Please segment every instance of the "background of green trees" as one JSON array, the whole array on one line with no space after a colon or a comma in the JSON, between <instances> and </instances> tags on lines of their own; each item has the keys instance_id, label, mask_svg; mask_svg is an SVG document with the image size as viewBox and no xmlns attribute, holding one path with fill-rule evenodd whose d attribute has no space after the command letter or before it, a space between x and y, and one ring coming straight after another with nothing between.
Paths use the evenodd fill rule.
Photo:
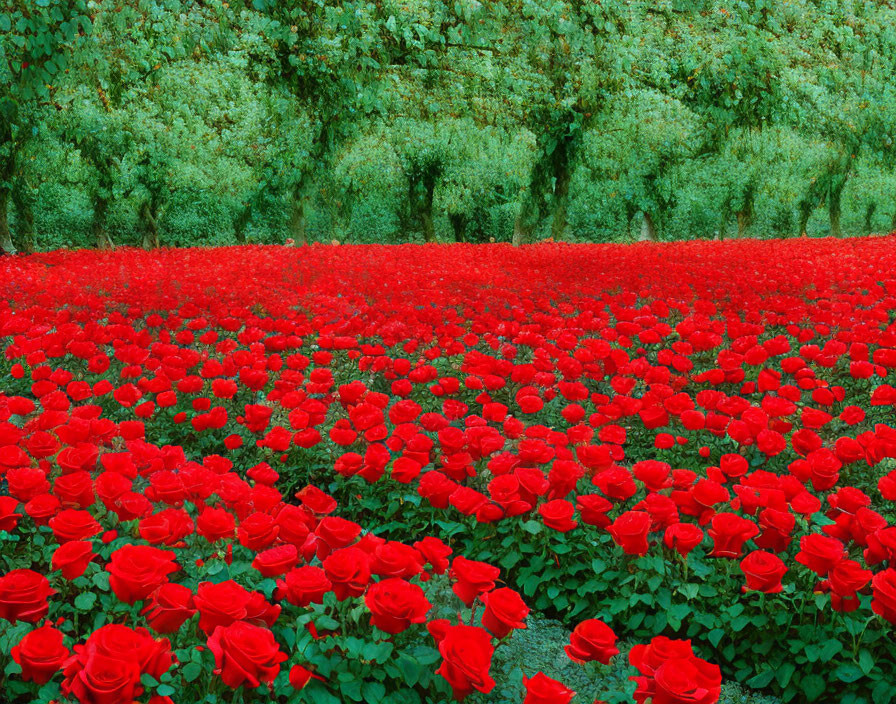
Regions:
<instances>
[{"instance_id":1,"label":"background of green trees","mask_svg":"<svg viewBox=\"0 0 896 704\"><path fill-rule=\"evenodd\" d=\"M4 250L121 244L156 246L324 240L345 242L607 240L862 234L896 229L896 5L851 0L502 0L229 0L0 0L0 245Z\"/></svg>"}]
</instances>

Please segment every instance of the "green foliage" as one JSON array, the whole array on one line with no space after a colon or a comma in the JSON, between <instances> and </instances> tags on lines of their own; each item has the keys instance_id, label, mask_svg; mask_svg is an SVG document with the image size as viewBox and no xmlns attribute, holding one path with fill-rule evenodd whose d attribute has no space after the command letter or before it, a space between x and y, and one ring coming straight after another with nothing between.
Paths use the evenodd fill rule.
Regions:
<instances>
[{"instance_id":1,"label":"green foliage","mask_svg":"<svg viewBox=\"0 0 896 704\"><path fill-rule=\"evenodd\" d=\"M17 248L132 244L145 246L322 240L342 241L607 239L704 237L861 234L890 230L896 216L894 131L896 11L882 3L663 1L491 0L480 2L319 2L135 0L109 4L49 0L31 3L6 2L0 17L0 84L0 245L11 250L7 213Z\"/></svg>"}]
</instances>

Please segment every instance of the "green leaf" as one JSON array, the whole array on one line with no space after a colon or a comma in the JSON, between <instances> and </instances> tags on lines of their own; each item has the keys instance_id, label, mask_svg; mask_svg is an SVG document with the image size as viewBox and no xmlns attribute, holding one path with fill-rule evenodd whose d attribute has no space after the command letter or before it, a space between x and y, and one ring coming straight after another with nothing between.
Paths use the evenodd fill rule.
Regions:
<instances>
[{"instance_id":1,"label":"green leaf","mask_svg":"<svg viewBox=\"0 0 896 704\"><path fill-rule=\"evenodd\" d=\"M181 669L181 673L185 681L189 683L195 681L202 673L203 669L201 664L196 662L190 662Z\"/></svg>"},{"instance_id":2,"label":"green leaf","mask_svg":"<svg viewBox=\"0 0 896 704\"><path fill-rule=\"evenodd\" d=\"M826 684L824 679L820 676L816 674L811 674L801 679L801 685L802 689L809 701L814 701L824 693L826 689Z\"/></svg>"},{"instance_id":3,"label":"green leaf","mask_svg":"<svg viewBox=\"0 0 896 704\"><path fill-rule=\"evenodd\" d=\"M766 687L774 679L776 672L774 669L768 669L747 680L747 685L753 688L760 689Z\"/></svg>"},{"instance_id":4,"label":"green leaf","mask_svg":"<svg viewBox=\"0 0 896 704\"><path fill-rule=\"evenodd\" d=\"M863 677L864 674L859 666L851 663L840 664L834 671L834 674L840 681L848 683L855 682Z\"/></svg>"},{"instance_id":5,"label":"green leaf","mask_svg":"<svg viewBox=\"0 0 896 704\"><path fill-rule=\"evenodd\" d=\"M93 607L97 599L97 595L93 592L83 592L74 598L74 607L80 611L88 611Z\"/></svg>"},{"instance_id":6,"label":"green leaf","mask_svg":"<svg viewBox=\"0 0 896 704\"><path fill-rule=\"evenodd\" d=\"M866 675L871 673L875 665L875 660L869 651L863 648L859 654L858 662L859 666Z\"/></svg>"}]
</instances>

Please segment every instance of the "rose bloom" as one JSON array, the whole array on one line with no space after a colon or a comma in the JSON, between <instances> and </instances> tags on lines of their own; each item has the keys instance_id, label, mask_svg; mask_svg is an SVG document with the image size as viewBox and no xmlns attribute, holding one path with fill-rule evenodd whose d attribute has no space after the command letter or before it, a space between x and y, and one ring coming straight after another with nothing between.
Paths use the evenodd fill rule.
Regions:
<instances>
[{"instance_id":1,"label":"rose bloom","mask_svg":"<svg viewBox=\"0 0 896 704\"><path fill-rule=\"evenodd\" d=\"M526 689L526 695L522 704L569 704L576 693L558 681L546 676L543 672L539 672L534 676L528 679L524 674L523 683Z\"/></svg>"},{"instance_id":2,"label":"rose bloom","mask_svg":"<svg viewBox=\"0 0 896 704\"><path fill-rule=\"evenodd\" d=\"M277 581L276 599L284 599L299 607L306 607L311 603L323 604L323 595L332 590L332 584L322 568L312 565L304 565L286 573L284 579Z\"/></svg>"},{"instance_id":3,"label":"rose bloom","mask_svg":"<svg viewBox=\"0 0 896 704\"><path fill-rule=\"evenodd\" d=\"M53 570L59 570L65 579L72 580L83 575L88 565L96 556L90 541L69 541L59 546L54 552L51 564Z\"/></svg>"},{"instance_id":4,"label":"rose bloom","mask_svg":"<svg viewBox=\"0 0 896 704\"><path fill-rule=\"evenodd\" d=\"M480 595L479 597L486 607L481 620L483 626L497 638L501 639L507 636L512 630L526 628L524 621L530 610L518 593L512 589L504 587Z\"/></svg>"},{"instance_id":5,"label":"rose bloom","mask_svg":"<svg viewBox=\"0 0 896 704\"><path fill-rule=\"evenodd\" d=\"M780 593L783 588L781 581L784 574L789 570L781 559L772 553L757 550L750 553L740 562L740 567L746 578L746 585L742 587L742 591L760 591L766 593Z\"/></svg>"},{"instance_id":6,"label":"rose bloom","mask_svg":"<svg viewBox=\"0 0 896 704\"><path fill-rule=\"evenodd\" d=\"M71 653L63 644L63 633L48 625L27 633L11 651L12 658L22 669L21 678L25 681L32 681L39 685L46 683L58 672Z\"/></svg>"},{"instance_id":7,"label":"rose bloom","mask_svg":"<svg viewBox=\"0 0 896 704\"><path fill-rule=\"evenodd\" d=\"M626 554L635 555L644 555L649 551L648 536L651 526L651 520L648 513L640 511L627 511L619 515L607 528L615 543L620 546Z\"/></svg>"},{"instance_id":8,"label":"rose bloom","mask_svg":"<svg viewBox=\"0 0 896 704\"><path fill-rule=\"evenodd\" d=\"M161 585L167 582L169 573L176 572L180 568L175 561L176 553L144 545L127 544L112 553L110 563L106 568L110 575L110 588L121 601L132 604L147 597Z\"/></svg>"},{"instance_id":9,"label":"rose bloom","mask_svg":"<svg viewBox=\"0 0 896 704\"><path fill-rule=\"evenodd\" d=\"M413 623L423 623L432 605L426 598L421 587L400 578L388 578L370 585L365 595L365 603L371 614L371 624L383 631L394 635L405 631Z\"/></svg>"},{"instance_id":10,"label":"rose bloom","mask_svg":"<svg viewBox=\"0 0 896 704\"><path fill-rule=\"evenodd\" d=\"M487 694L494 688L495 683L489 674L493 652L492 639L488 632L479 627L462 625L450 625L446 619L438 619L430 622L427 627L434 639L443 661L436 673L443 677L451 687L455 698L461 700L475 690Z\"/></svg>"},{"instance_id":11,"label":"rose bloom","mask_svg":"<svg viewBox=\"0 0 896 704\"><path fill-rule=\"evenodd\" d=\"M483 562L470 560L462 556L458 556L453 560L449 576L456 580L452 588L454 592L467 606L471 606L479 594L489 591L494 588L496 579L500 576L500 570L496 567Z\"/></svg>"},{"instance_id":12,"label":"rose bloom","mask_svg":"<svg viewBox=\"0 0 896 704\"><path fill-rule=\"evenodd\" d=\"M565 647L565 652L571 660L581 663L595 661L608 665L613 657L619 652L616 646L617 636L609 626L599 619L590 619L579 623L570 635L570 644Z\"/></svg>"},{"instance_id":13,"label":"rose bloom","mask_svg":"<svg viewBox=\"0 0 896 704\"><path fill-rule=\"evenodd\" d=\"M193 602L193 595L191 590L184 585L172 583L165 583L157 588L151 595L145 608L141 611L150 627L158 633L173 633L179 630L182 624L196 612Z\"/></svg>"},{"instance_id":14,"label":"rose bloom","mask_svg":"<svg viewBox=\"0 0 896 704\"><path fill-rule=\"evenodd\" d=\"M241 621L237 621L227 626L217 626L207 644L215 659L215 674L219 675L226 686L233 688L244 686L253 689L264 683L270 686L280 671L280 664L289 658L280 649L270 630Z\"/></svg>"},{"instance_id":15,"label":"rose bloom","mask_svg":"<svg viewBox=\"0 0 896 704\"><path fill-rule=\"evenodd\" d=\"M46 577L30 569L18 569L11 571L0 578L0 618L13 622L20 621L36 623L46 616L49 608L48 598L57 592L51 588Z\"/></svg>"}]
</instances>

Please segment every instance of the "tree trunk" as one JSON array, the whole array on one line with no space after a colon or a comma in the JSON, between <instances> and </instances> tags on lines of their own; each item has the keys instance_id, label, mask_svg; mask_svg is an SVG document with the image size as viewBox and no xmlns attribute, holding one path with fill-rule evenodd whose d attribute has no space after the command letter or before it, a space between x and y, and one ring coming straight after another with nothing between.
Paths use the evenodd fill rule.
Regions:
<instances>
[{"instance_id":1,"label":"tree trunk","mask_svg":"<svg viewBox=\"0 0 896 704\"><path fill-rule=\"evenodd\" d=\"M568 229L568 216L567 209L569 188L572 174L569 168L569 143L563 142L555 151L553 156L554 186L554 197L555 209L552 223L551 236L554 241L562 241L566 238Z\"/></svg>"},{"instance_id":2,"label":"tree trunk","mask_svg":"<svg viewBox=\"0 0 896 704\"><path fill-rule=\"evenodd\" d=\"M843 235L841 227L841 203L843 184L831 189L828 202L829 210L830 230L833 237L841 238Z\"/></svg>"},{"instance_id":3,"label":"tree trunk","mask_svg":"<svg viewBox=\"0 0 896 704\"><path fill-rule=\"evenodd\" d=\"M109 202L107 198L97 195L94 199L94 213L92 229L95 245L98 249L109 249L114 248L114 244L106 228L107 215Z\"/></svg>"},{"instance_id":4,"label":"tree trunk","mask_svg":"<svg viewBox=\"0 0 896 704\"><path fill-rule=\"evenodd\" d=\"M726 209L722 214L720 221L719 230L718 230L714 239L719 240L724 240L727 235L727 222L729 218L729 213Z\"/></svg>"},{"instance_id":5,"label":"tree trunk","mask_svg":"<svg viewBox=\"0 0 896 704\"><path fill-rule=\"evenodd\" d=\"M252 211L251 205L247 203L243 206L234 222L234 232L235 238L238 244L246 244L246 229L251 219Z\"/></svg>"},{"instance_id":6,"label":"tree trunk","mask_svg":"<svg viewBox=\"0 0 896 704\"><path fill-rule=\"evenodd\" d=\"M0 253L7 254L12 254L16 253L12 240L8 222L8 212L9 190L0 186Z\"/></svg>"},{"instance_id":7,"label":"tree trunk","mask_svg":"<svg viewBox=\"0 0 896 704\"><path fill-rule=\"evenodd\" d=\"M289 230L291 237L297 245L307 245L305 208L306 200L303 192L300 187L296 187L293 192L289 224Z\"/></svg>"},{"instance_id":8,"label":"tree trunk","mask_svg":"<svg viewBox=\"0 0 896 704\"><path fill-rule=\"evenodd\" d=\"M449 216L449 220L452 226L455 242L459 243L465 241L465 234L466 218L463 214L451 213Z\"/></svg>"},{"instance_id":9,"label":"tree trunk","mask_svg":"<svg viewBox=\"0 0 896 704\"><path fill-rule=\"evenodd\" d=\"M144 229L143 244L143 249L154 249L160 247L156 208L152 205L150 201L144 201L141 205L140 210L140 214Z\"/></svg>"},{"instance_id":10,"label":"tree trunk","mask_svg":"<svg viewBox=\"0 0 896 704\"><path fill-rule=\"evenodd\" d=\"M747 211L742 210L736 212L737 222L737 238L739 239L744 238L751 219Z\"/></svg>"},{"instance_id":11,"label":"tree trunk","mask_svg":"<svg viewBox=\"0 0 896 704\"><path fill-rule=\"evenodd\" d=\"M534 226L526 222L523 215L519 214L515 219L514 224L514 228L512 238L512 244L515 246L519 246L531 242L534 230Z\"/></svg>"},{"instance_id":12,"label":"tree trunk","mask_svg":"<svg viewBox=\"0 0 896 704\"><path fill-rule=\"evenodd\" d=\"M642 218L639 241L656 241L657 238L655 225L649 212L644 211L642 214Z\"/></svg>"},{"instance_id":13,"label":"tree trunk","mask_svg":"<svg viewBox=\"0 0 896 704\"><path fill-rule=\"evenodd\" d=\"M871 202L867 204L864 219L864 228L865 234L871 234L873 229L873 218L877 208L877 202Z\"/></svg>"},{"instance_id":14,"label":"tree trunk","mask_svg":"<svg viewBox=\"0 0 896 704\"><path fill-rule=\"evenodd\" d=\"M435 236L433 210L434 193L436 178L434 173L427 172L423 180L424 190L423 198L421 204L421 222L424 241L428 243L435 242Z\"/></svg>"},{"instance_id":15,"label":"tree trunk","mask_svg":"<svg viewBox=\"0 0 896 704\"><path fill-rule=\"evenodd\" d=\"M799 221L798 236L802 237L807 235L807 224L812 212L812 208L810 204L806 202L800 204L800 212Z\"/></svg>"}]
</instances>

